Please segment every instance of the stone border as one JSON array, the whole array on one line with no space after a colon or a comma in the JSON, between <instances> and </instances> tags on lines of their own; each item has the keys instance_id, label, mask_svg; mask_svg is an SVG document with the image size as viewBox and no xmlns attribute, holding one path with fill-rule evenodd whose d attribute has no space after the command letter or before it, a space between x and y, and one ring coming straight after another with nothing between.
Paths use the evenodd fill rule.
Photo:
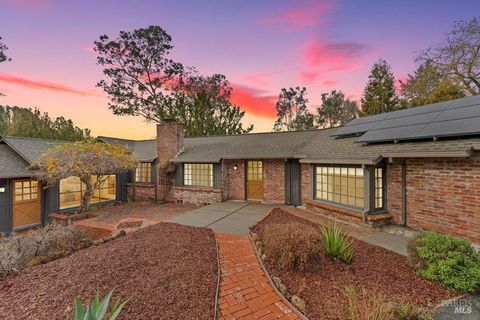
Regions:
<instances>
[{"instance_id":1,"label":"stone border","mask_svg":"<svg viewBox=\"0 0 480 320\"><path fill-rule=\"evenodd\" d=\"M219 245L214 232L213 236L215 240L216 251L217 263L217 283L215 297L214 311L214 315L213 320L217 320L217 314L219 311L219 299L220 293L221 273L220 259L219 250Z\"/></svg>"},{"instance_id":2,"label":"stone border","mask_svg":"<svg viewBox=\"0 0 480 320\"><path fill-rule=\"evenodd\" d=\"M265 267L257 249L255 245L255 243L250 233L249 234L248 236L249 238L252 246L258 261L264 274L273 290L281 299L300 319L304 320L308 320L308 318L304 315L280 292L268 273L266 267ZM252 227L256 225L265 219L271 211L269 211L266 215L252 226Z\"/></svg>"}]
</instances>

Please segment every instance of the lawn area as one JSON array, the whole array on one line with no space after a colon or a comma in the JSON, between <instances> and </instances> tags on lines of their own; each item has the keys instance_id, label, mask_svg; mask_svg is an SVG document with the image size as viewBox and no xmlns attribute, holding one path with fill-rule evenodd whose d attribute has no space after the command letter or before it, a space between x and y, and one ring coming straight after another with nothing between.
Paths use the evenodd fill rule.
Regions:
<instances>
[{"instance_id":1,"label":"lawn area","mask_svg":"<svg viewBox=\"0 0 480 320\"><path fill-rule=\"evenodd\" d=\"M217 260L215 239L212 231L205 228L198 228L169 223L160 223L142 229L102 245L81 250L67 257L46 264L24 269L19 273L0 280L0 313L3 319L64 319L73 317L73 299L76 295L84 302L91 300L98 291L102 297L114 288L113 301L130 299L119 319L212 319L214 315L215 296L217 279Z\"/></svg>"},{"instance_id":2,"label":"lawn area","mask_svg":"<svg viewBox=\"0 0 480 320\"><path fill-rule=\"evenodd\" d=\"M435 284L420 277L411 269L407 265L406 257L385 249L357 240L353 240L353 258L350 265L332 259L322 254L322 255L307 265L304 270L294 269L281 269L275 268L269 257L269 249L265 246L266 256L265 265L270 275L281 278L289 293L300 296L306 303L306 316L310 319L347 319L348 305L344 293L346 287L353 287L358 294L365 290L369 296L376 295L381 295L388 301L400 304L408 304L427 309L452 296L447 290ZM270 225L294 222L310 226L319 227L314 223L290 214L280 209L276 209L252 229L261 239L265 237L265 229Z\"/></svg>"}]
</instances>

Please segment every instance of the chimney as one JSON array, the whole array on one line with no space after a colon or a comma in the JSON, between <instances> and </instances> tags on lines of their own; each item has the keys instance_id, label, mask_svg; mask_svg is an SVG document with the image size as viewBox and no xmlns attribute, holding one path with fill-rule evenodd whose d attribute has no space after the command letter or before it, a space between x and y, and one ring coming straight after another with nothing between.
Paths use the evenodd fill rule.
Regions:
<instances>
[{"instance_id":1,"label":"chimney","mask_svg":"<svg viewBox=\"0 0 480 320\"><path fill-rule=\"evenodd\" d=\"M157 155L160 163L164 163L169 161L173 158L183 149L184 137L183 125L173 120L168 120L167 118L164 122L157 124Z\"/></svg>"},{"instance_id":2,"label":"chimney","mask_svg":"<svg viewBox=\"0 0 480 320\"><path fill-rule=\"evenodd\" d=\"M161 123L157 124L157 153L159 165L163 166L163 169L158 171L156 191L157 195L156 197L158 202L162 203L169 200L168 199L171 187L174 185L174 180L175 166L169 165L169 161L175 157L183 148L184 138L184 134L183 125L173 120L166 120Z\"/></svg>"}]
</instances>

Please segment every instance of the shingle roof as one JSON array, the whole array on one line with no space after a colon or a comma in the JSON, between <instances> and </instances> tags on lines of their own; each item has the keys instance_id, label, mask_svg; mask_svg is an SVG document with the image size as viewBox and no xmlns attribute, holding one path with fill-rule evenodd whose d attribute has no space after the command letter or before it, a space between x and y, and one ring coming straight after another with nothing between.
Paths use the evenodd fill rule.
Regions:
<instances>
[{"instance_id":1,"label":"shingle roof","mask_svg":"<svg viewBox=\"0 0 480 320\"><path fill-rule=\"evenodd\" d=\"M151 162L157 158L157 147L155 139L147 140L132 140L115 138L109 137L104 137L103 136L96 138L99 140L108 143L113 144L117 144L121 145L125 147L131 151L135 159L139 161L147 161Z\"/></svg>"},{"instance_id":2,"label":"shingle roof","mask_svg":"<svg viewBox=\"0 0 480 320\"><path fill-rule=\"evenodd\" d=\"M7 145L0 142L0 178L7 178L26 177L31 176L31 172L27 169L28 163L19 155L12 149Z\"/></svg>"},{"instance_id":3,"label":"shingle roof","mask_svg":"<svg viewBox=\"0 0 480 320\"><path fill-rule=\"evenodd\" d=\"M331 136L335 129L323 129L319 130L312 130L292 132L282 132L194 138L185 138L184 149L173 161L178 162L218 162L222 159L300 158L302 162L347 163L373 163L381 157L399 157L403 155L440 157L448 154L452 156L467 156L469 151L473 149L480 150L480 138L457 139L400 143L365 145L354 143L355 137L338 139Z\"/></svg>"},{"instance_id":4,"label":"shingle roof","mask_svg":"<svg viewBox=\"0 0 480 320\"><path fill-rule=\"evenodd\" d=\"M49 149L56 146L64 144L70 142L64 141L54 140L38 139L34 138L14 137L3 137L2 140L28 162L31 163L41 156L45 152Z\"/></svg>"}]
</instances>

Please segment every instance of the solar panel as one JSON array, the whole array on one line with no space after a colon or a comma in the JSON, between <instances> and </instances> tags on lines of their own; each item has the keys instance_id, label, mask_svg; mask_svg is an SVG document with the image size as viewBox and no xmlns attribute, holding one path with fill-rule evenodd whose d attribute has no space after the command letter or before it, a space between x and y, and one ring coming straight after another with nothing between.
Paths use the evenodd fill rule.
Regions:
<instances>
[{"instance_id":1,"label":"solar panel","mask_svg":"<svg viewBox=\"0 0 480 320\"><path fill-rule=\"evenodd\" d=\"M451 136L460 136L480 134L480 96L473 96L460 99L437 103L420 107L413 108L357 119L336 131L333 135L339 137L355 135L362 135L355 141L366 143L408 140L432 138Z\"/></svg>"}]
</instances>

